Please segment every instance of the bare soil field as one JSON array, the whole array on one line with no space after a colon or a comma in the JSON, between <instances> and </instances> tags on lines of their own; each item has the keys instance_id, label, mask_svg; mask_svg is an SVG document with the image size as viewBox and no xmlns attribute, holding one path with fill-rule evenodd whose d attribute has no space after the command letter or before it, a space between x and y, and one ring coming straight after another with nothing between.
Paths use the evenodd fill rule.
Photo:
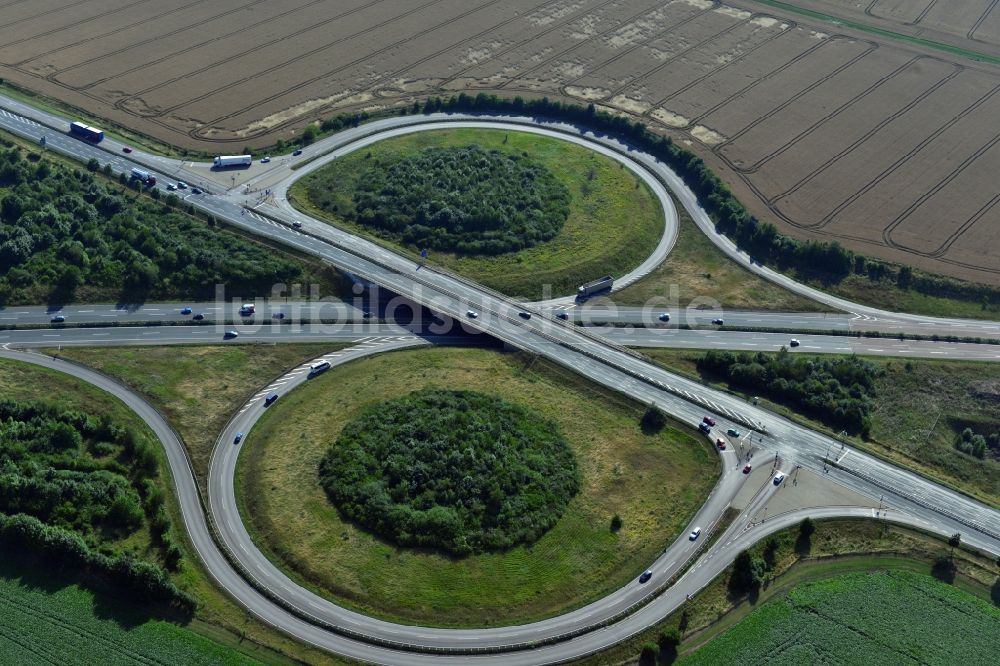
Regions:
<instances>
[{"instance_id":1,"label":"bare soil field","mask_svg":"<svg viewBox=\"0 0 1000 666\"><path fill-rule=\"evenodd\" d=\"M415 98L475 91L586 102L637 118L694 150L716 168L753 212L795 236L838 240L856 251L975 281L1000 285L1000 242L992 232L1000 221L997 184L1000 66L973 60L916 39L1000 56L1000 0L751 0L307 0L0 0L0 77L181 147L212 152L262 146L295 136L305 124L341 111L384 110L409 106ZM832 15L893 33L889 35L833 24L796 8Z\"/></svg>"}]
</instances>

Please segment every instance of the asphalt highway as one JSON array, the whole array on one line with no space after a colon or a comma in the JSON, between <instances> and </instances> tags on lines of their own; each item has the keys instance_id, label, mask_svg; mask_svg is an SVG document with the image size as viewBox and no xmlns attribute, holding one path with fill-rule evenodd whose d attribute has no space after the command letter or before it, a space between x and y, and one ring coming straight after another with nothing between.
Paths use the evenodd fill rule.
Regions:
<instances>
[{"instance_id":1,"label":"asphalt highway","mask_svg":"<svg viewBox=\"0 0 1000 666\"><path fill-rule=\"evenodd\" d=\"M508 344L540 355L647 404L652 403L693 426L707 411L719 416L719 429L749 427L766 433L754 442L759 455L827 474L846 487L870 497L881 494L891 496L895 520L909 524L923 523L939 534L962 533L964 541L1000 554L1000 513L916 475L883 462L727 394L661 370L592 332L545 316L520 318L522 306L457 276L419 266L376 245L352 236L291 210L283 196L289 182L325 162L388 135L437 127L432 118L407 117L382 120L339 135L315 148L317 159L277 183L275 203L259 203L253 216L242 211L247 198L240 194L190 197L191 202L235 225L321 258L362 279L382 286L476 330L483 330ZM331 604L319 610L331 618L308 624L258 594L227 564L208 554L206 565L224 588L259 617L297 637L354 658L382 663L492 662L509 664L550 663L574 658L608 646L661 618L689 584L699 589L739 551L733 538L721 541L680 579L689 583L675 585L650 604L605 629L594 631L598 617L612 618L624 602L644 596L628 586L587 608L594 614L586 618L571 613L531 625L497 630L456 631L397 625L376 628L371 618L356 619L348 612ZM667 196L660 182L667 182L688 210L700 210L683 184L657 160L633 151L626 158L607 142L565 134L576 129L569 126L532 127L507 119L504 123L450 119L453 124L512 128L557 136L606 151L645 179L658 196ZM343 636L353 632L369 641L447 651L523 647L531 637L584 633L543 647L474 657L429 655L383 648ZM226 543L248 554L253 544L240 533L238 511L224 499L233 488L209 486L209 503L216 523L234 528ZM886 317L882 311L850 304L793 283L791 289L863 318ZM86 159L96 154L105 163L107 152L61 134L48 140L49 146ZM269 595L296 609L303 591L278 580L276 588L266 584ZM674 562L658 562L653 582L663 582ZM722 512L710 500L698 515L705 522ZM185 506L197 500L196 490L177 484ZM193 534L199 530L198 519L184 512L185 523ZM19 133L39 130L14 119ZM914 324L927 318L891 315ZM839 466L825 472L832 452ZM339 633L322 629L323 623L339 626ZM670 546L683 556L684 542ZM668 197L663 210L673 210ZM725 473L719 487L728 487Z\"/></svg>"}]
</instances>

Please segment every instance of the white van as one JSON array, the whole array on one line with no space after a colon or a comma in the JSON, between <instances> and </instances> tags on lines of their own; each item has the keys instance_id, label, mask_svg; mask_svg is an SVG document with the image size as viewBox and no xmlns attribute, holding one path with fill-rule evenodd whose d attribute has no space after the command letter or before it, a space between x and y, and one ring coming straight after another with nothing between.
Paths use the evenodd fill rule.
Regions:
<instances>
[{"instance_id":1,"label":"white van","mask_svg":"<svg viewBox=\"0 0 1000 666\"><path fill-rule=\"evenodd\" d=\"M310 364L310 374L317 374L326 370L332 366L328 361L324 360Z\"/></svg>"}]
</instances>

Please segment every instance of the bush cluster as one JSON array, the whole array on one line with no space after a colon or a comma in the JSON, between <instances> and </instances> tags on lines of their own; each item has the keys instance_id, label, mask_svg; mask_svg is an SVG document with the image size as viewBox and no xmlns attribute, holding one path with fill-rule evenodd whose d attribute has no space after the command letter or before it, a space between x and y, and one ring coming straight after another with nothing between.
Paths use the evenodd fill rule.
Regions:
<instances>
[{"instance_id":1,"label":"bush cluster","mask_svg":"<svg viewBox=\"0 0 1000 666\"><path fill-rule=\"evenodd\" d=\"M372 407L345 428L320 463L319 476L326 493L346 518L400 545L432 547L458 555L499 550L534 541L553 526L580 486L574 456L555 423L495 397L474 392L426 389Z\"/></svg>"},{"instance_id":2,"label":"bush cluster","mask_svg":"<svg viewBox=\"0 0 1000 666\"><path fill-rule=\"evenodd\" d=\"M551 239L559 232L569 213L570 191L542 165L523 155L515 155L471 145L466 147L429 147L416 153L372 162L361 176L352 195L353 208L346 212L347 217L358 224L375 229L389 237L417 247L464 254L493 255L517 251Z\"/></svg>"},{"instance_id":3,"label":"bush cluster","mask_svg":"<svg viewBox=\"0 0 1000 666\"><path fill-rule=\"evenodd\" d=\"M175 570L182 556L170 533L170 522L165 512L163 488L157 483L158 459L150 444L106 415L98 416L41 402L0 399L0 518L8 531L5 541L38 548L38 554L68 568L83 565L107 576L118 576L133 592L136 586L149 591L153 598L162 600L174 597L162 571L155 565L134 560L129 556L110 556L91 549L108 550L107 540L126 538L142 527L147 516L154 541L161 547L165 564Z\"/></svg>"},{"instance_id":4,"label":"bush cluster","mask_svg":"<svg viewBox=\"0 0 1000 666\"><path fill-rule=\"evenodd\" d=\"M274 282L293 282L301 277L301 267L258 245L234 235L217 233L176 208L180 203L176 196L167 196L161 204L142 199L88 171L73 170L43 159L34 162L24 158L19 148L0 150L0 303L29 301L43 288L54 301L70 302L79 286L114 289L123 300L178 297L212 298L215 284L227 284L232 290L248 296L267 291Z\"/></svg>"},{"instance_id":5,"label":"bush cluster","mask_svg":"<svg viewBox=\"0 0 1000 666\"><path fill-rule=\"evenodd\" d=\"M731 385L746 388L777 401L789 403L830 426L867 437L870 433L875 383L879 371L876 366L865 360L857 358L816 360L783 352L776 355L709 351L697 361L699 371L723 376Z\"/></svg>"},{"instance_id":6,"label":"bush cluster","mask_svg":"<svg viewBox=\"0 0 1000 666\"><path fill-rule=\"evenodd\" d=\"M1000 453L1000 433L995 432L986 436L974 432L972 428L966 427L956 439L955 446L958 450L981 459L985 458L988 451L995 456Z\"/></svg>"}]
</instances>

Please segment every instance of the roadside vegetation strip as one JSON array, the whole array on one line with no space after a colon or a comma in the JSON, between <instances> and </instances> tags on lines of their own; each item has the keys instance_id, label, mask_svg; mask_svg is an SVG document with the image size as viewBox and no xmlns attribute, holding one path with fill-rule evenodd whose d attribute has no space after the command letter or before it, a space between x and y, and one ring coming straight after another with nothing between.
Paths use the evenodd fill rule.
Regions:
<instances>
[{"instance_id":1,"label":"roadside vegetation strip","mask_svg":"<svg viewBox=\"0 0 1000 666\"><path fill-rule=\"evenodd\" d=\"M957 449L964 428L986 435L1000 431L1000 423L995 406L1000 397L997 366L989 362L866 357L865 361L878 369L873 387L870 439L849 436L845 441L875 457L910 470L932 481L974 498L993 507L1000 505L1000 453L995 439L987 439L983 459ZM809 427L839 438L839 429L801 415L786 402L780 401L766 389L749 389L730 384L723 375L699 371L699 362L706 352L645 348L644 352L654 362L674 372L747 399L758 398L766 408ZM794 358L819 361L832 358L797 352ZM779 352L762 352L766 357L774 358ZM757 353L736 354L752 359Z\"/></svg>"},{"instance_id":2,"label":"roadside vegetation strip","mask_svg":"<svg viewBox=\"0 0 1000 666\"><path fill-rule=\"evenodd\" d=\"M906 42L970 59L993 64L1000 64L1000 57L933 40L897 32L847 19L838 17L802 7L793 3L783 2L779 0L756 0L761 4L767 5L782 10L820 20L837 26L841 26L884 37L898 41Z\"/></svg>"},{"instance_id":3,"label":"roadside vegetation strip","mask_svg":"<svg viewBox=\"0 0 1000 666\"><path fill-rule=\"evenodd\" d=\"M581 284L606 274L623 274L638 265L652 253L664 231L663 211L650 191L629 169L582 146L557 139L517 131L458 128L423 131L385 140L341 158L305 177L289 189L290 200L309 214L408 255L417 256L422 247L417 244L386 241L349 218L353 205L351 197L361 174L370 162L393 162L409 158L428 148L452 148L476 145L487 151L498 150L502 155L524 157L546 168L569 193L569 215L556 237L523 250L492 256L470 256L431 250L427 261L511 296L534 300L544 297L542 285L550 285L552 295L571 294Z\"/></svg>"},{"instance_id":4,"label":"roadside vegetation strip","mask_svg":"<svg viewBox=\"0 0 1000 666\"><path fill-rule=\"evenodd\" d=\"M238 346L206 345L151 347L75 347L58 350L58 356L85 365L116 379L145 398L169 420L183 440L192 461L193 470L199 485L203 487L207 476L209 459L217 438L228 420L261 386L307 360L349 346L344 342ZM41 350L52 355L54 350Z\"/></svg>"},{"instance_id":5,"label":"roadside vegetation strip","mask_svg":"<svg viewBox=\"0 0 1000 666\"><path fill-rule=\"evenodd\" d=\"M383 355L339 366L282 397L256 425L237 466L237 495L244 521L258 546L299 584L358 611L402 622L455 626L496 626L548 617L596 599L630 581L679 533L714 481L717 464L706 444L670 426L657 435L644 434L639 423L643 408L543 360L523 354L505 355L482 350L432 348ZM527 406L558 422L576 455L583 485L558 522L533 545L456 559L431 552L399 548L373 537L343 519L330 504L320 485L317 468L330 442L359 411L394 395L405 394L425 386L477 390L484 386L511 403ZM611 520L616 512L624 522L621 531L612 533Z\"/></svg>"},{"instance_id":6,"label":"roadside vegetation strip","mask_svg":"<svg viewBox=\"0 0 1000 666\"><path fill-rule=\"evenodd\" d=\"M724 665L764 659L770 662L803 663L819 660L836 660L890 663L912 660L918 654L920 662L933 664L990 663L995 656L995 638L1000 631L1000 611L982 600L967 594L929 576L899 571L881 573L857 573L800 585L781 599L771 601L755 611L729 632L678 663Z\"/></svg>"}]
</instances>

